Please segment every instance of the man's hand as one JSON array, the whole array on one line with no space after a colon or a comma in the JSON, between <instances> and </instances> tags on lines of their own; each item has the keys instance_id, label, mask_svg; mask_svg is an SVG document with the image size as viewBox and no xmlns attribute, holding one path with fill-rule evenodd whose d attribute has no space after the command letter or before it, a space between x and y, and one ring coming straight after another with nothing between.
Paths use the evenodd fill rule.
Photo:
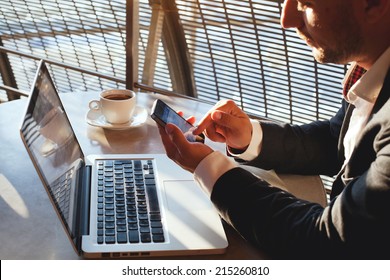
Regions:
<instances>
[{"instance_id":1,"label":"man's hand","mask_svg":"<svg viewBox=\"0 0 390 280\"><path fill-rule=\"evenodd\" d=\"M174 161L180 166L184 169L189 171L193 173L196 168L201 161L207 156L213 152L211 148L204 144L196 142L188 142L181 130L176 126L172 124L167 124L165 128L158 126L162 141L166 151L168 157Z\"/></svg>"},{"instance_id":2,"label":"man's hand","mask_svg":"<svg viewBox=\"0 0 390 280\"><path fill-rule=\"evenodd\" d=\"M244 151L250 143L252 135L252 125L248 116L231 100L224 100L218 102L204 117L199 123L197 127L193 132L195 134L199 134L204 131L208 138L216 142L224 142L231 148Z\"/></svg>"}]
</instances>

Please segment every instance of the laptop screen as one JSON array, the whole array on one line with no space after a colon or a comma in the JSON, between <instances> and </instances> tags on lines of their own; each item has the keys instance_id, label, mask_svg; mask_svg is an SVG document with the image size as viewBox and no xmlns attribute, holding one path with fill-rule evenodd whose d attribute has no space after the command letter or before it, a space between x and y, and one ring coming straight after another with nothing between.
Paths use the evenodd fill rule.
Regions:
<instances>
[{"instance_id":1,"label":"laptop screen","mask_svg":"<svg viewBox=\"0 0 390 280\"><path fill-rule=\"evenodd\" d=\"M79 192L76 188L78 175L83 164L83 155L65 112L47 68L43 62L41 62L35 80L29 101L26 114L22 124L21 133L30 155L53 201L64 224L67 228L72 239L75 238L76 230L77 197Z\"/></svg>"}]
</instances>

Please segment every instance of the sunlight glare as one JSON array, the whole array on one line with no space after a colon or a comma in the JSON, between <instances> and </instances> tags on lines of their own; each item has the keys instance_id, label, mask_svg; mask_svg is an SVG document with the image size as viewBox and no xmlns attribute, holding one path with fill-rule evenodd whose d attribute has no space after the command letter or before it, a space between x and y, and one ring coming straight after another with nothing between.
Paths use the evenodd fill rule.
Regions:
<instances>
[{"instance_id":1,"label":"sunlight glare","mask_svg":"<svg viewBox=\"0 0 390 280\"><path fill-rule=\"evenodd\" d=\"M23 199L14 187L3 174L0 174L0 198L5 201L6 204L12 209L20 216L23 218L28 218L29 216L29 212L25 203Z\"/></svg>"}]
</instances>

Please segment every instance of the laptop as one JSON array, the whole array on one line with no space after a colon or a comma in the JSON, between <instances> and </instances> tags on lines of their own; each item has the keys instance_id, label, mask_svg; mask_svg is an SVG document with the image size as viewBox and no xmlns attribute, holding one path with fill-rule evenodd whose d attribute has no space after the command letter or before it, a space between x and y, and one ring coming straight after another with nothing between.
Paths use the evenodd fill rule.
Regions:
<instances>
[{"instance_id":1,"label":"laptop","mask_svg":"<svg viewBox=\"0 0 390 280\"><path fill-rule=\"evenodd\" d=\"M192 175L175 164L164 154L142 154L84 155L66 113L45 62L41 61L39 65L20 130L22 139L55 210L77 254L86 258L117 258L214 254L224 253L228 244L220 217L208 198L196 184Z\"/></svg>"}]
</instances>

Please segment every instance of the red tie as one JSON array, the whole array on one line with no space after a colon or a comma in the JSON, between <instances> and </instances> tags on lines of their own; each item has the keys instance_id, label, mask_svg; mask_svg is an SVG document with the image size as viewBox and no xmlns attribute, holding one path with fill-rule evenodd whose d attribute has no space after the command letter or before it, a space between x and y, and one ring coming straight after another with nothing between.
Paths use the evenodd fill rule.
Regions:
<instances>
[{"instance_id":1,"label":"red tie","mask_svg":"<svg viewBox=\"0 0 390 280\"><path fill-rule=\"evenodd\" d=\"M346 97L350 88L360 79L367 70L366 70L358 65L356 65L352 72L349 76L344 86L343 93L344 97Z\"/></svg>"}]
</instances>

